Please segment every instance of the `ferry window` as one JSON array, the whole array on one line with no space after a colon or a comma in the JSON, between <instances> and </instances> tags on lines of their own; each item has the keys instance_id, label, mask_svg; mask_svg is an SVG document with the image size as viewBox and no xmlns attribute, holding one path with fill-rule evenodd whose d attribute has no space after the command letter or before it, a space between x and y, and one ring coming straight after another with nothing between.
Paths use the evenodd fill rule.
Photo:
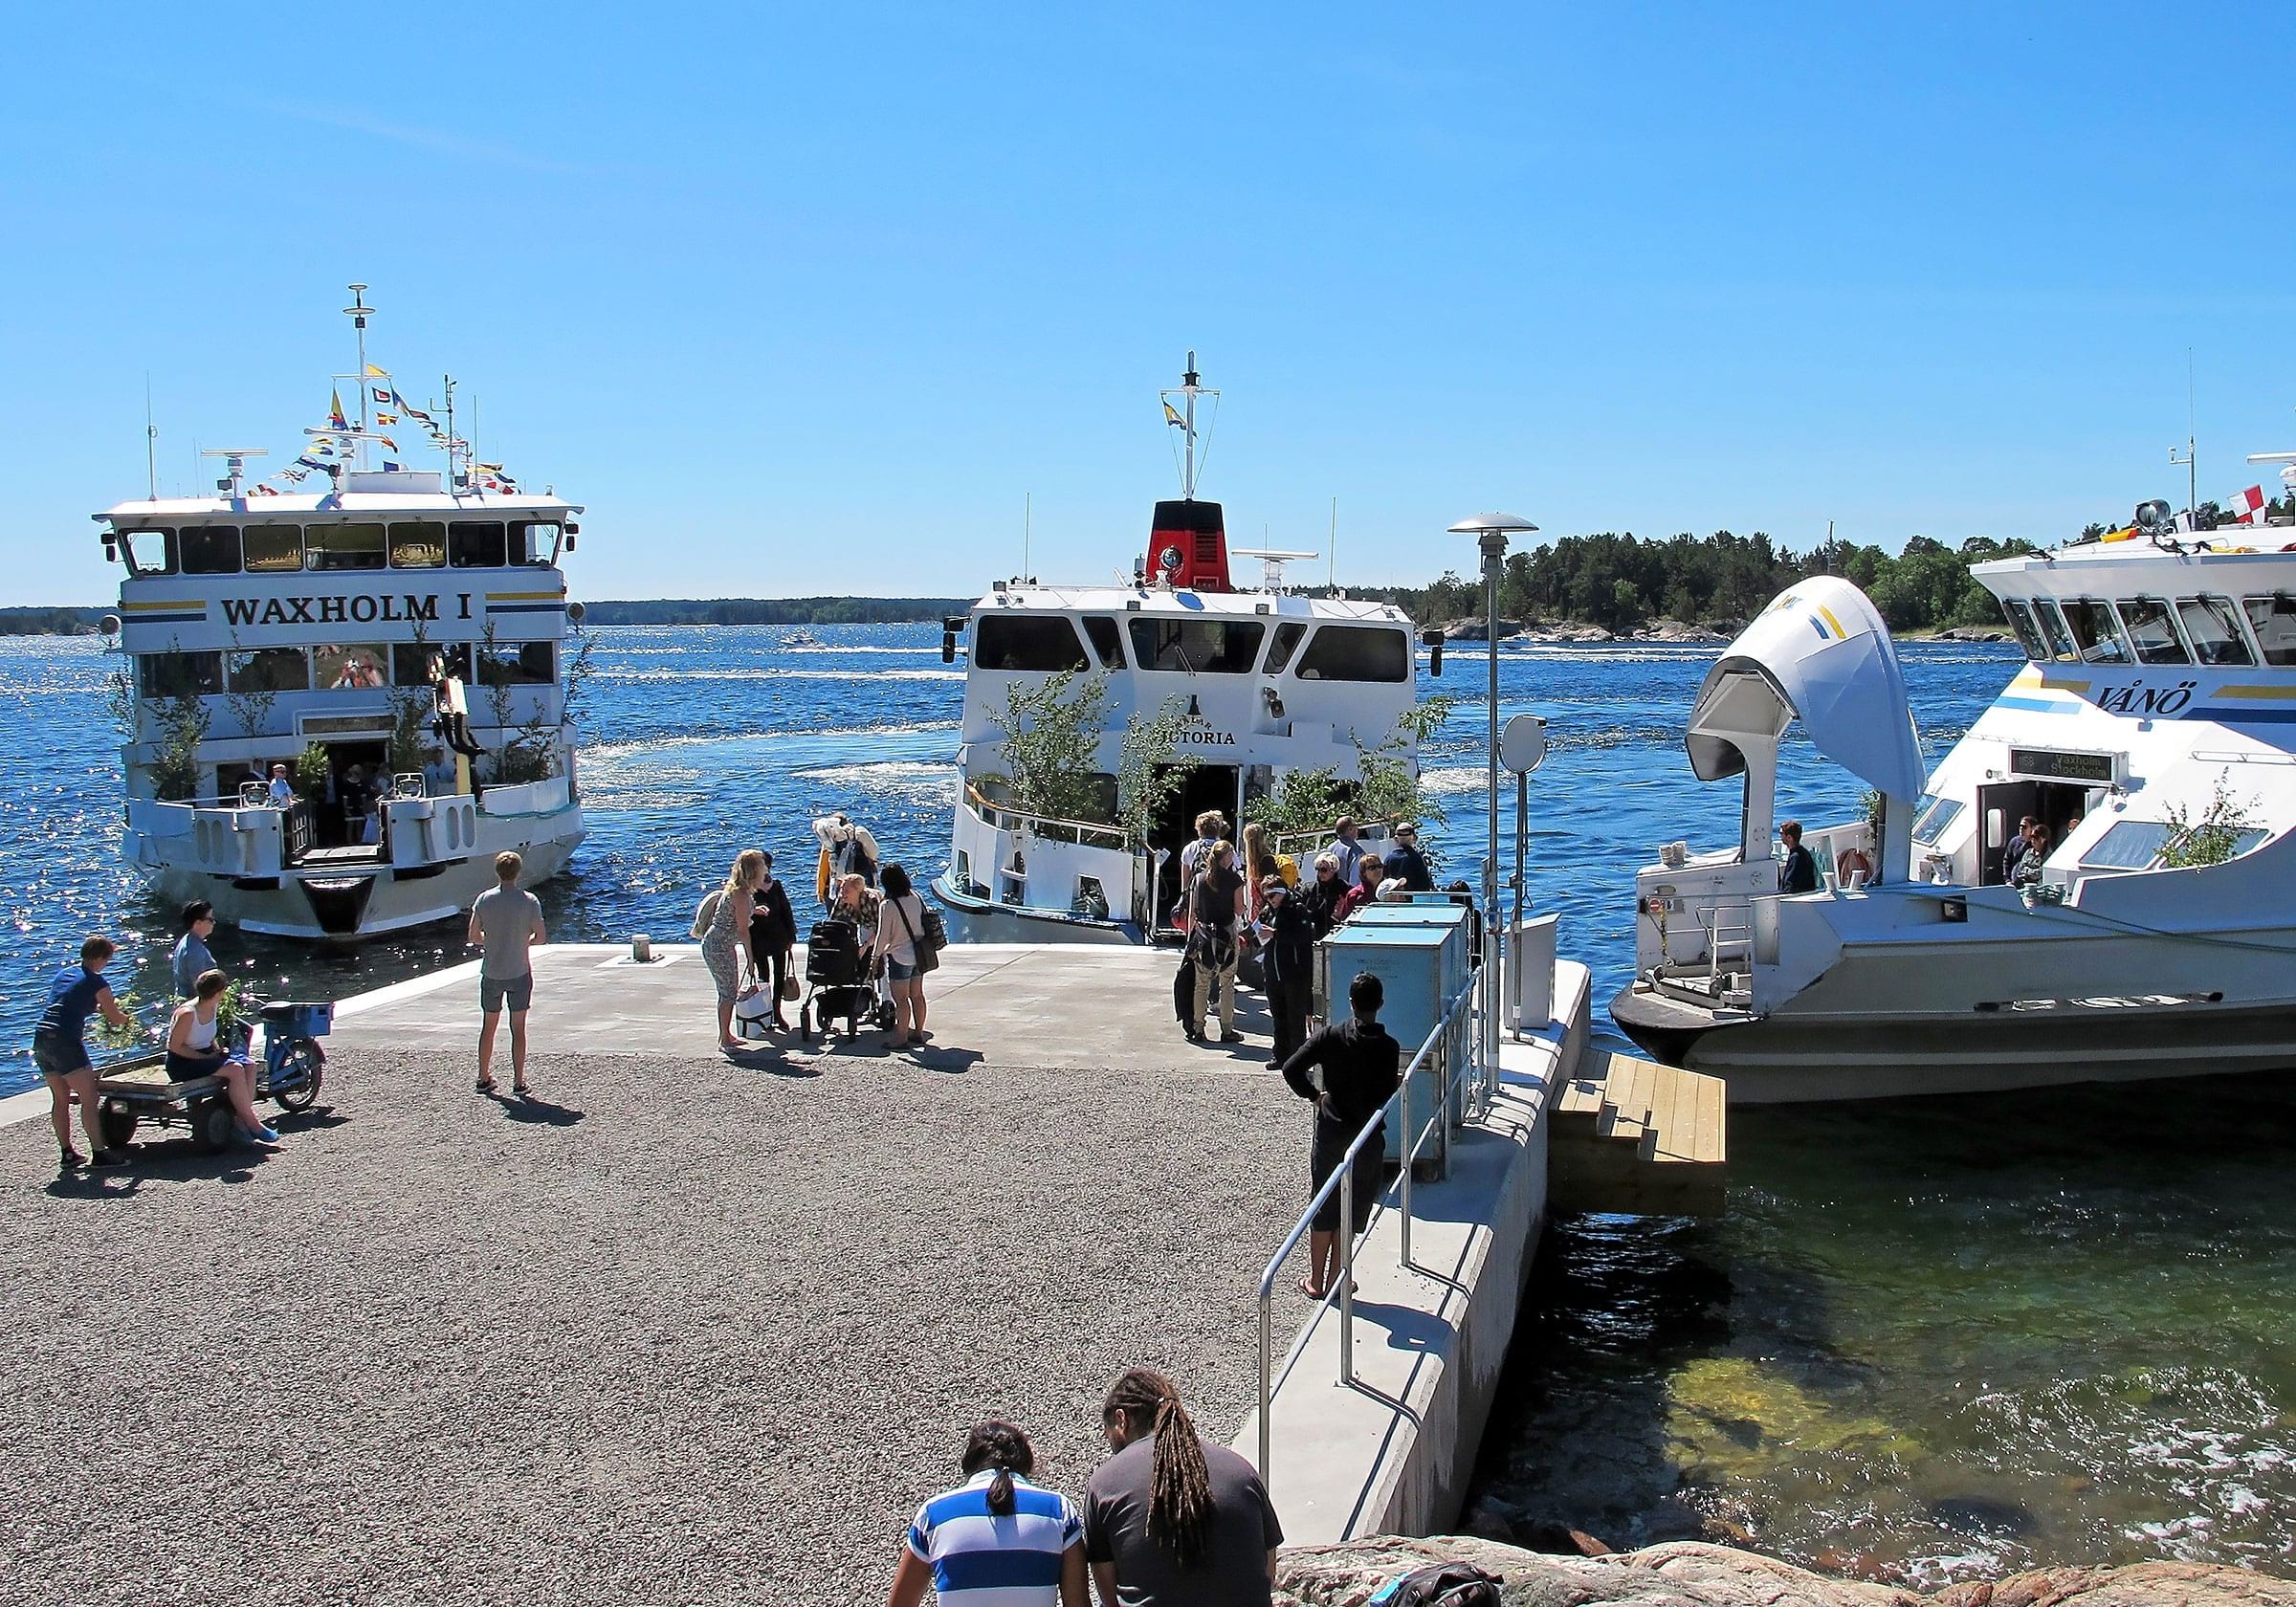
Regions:
<instances>
[{"instance_id":1,"label":"ferry window","mask_svg":"<svg viewBox=\"0 0 2296 1607\"><path fill-rule=\"evenodd\" d=\"M174 573L176 553L174 530L166 528L118 529L116 536L124 561L131 574L141 577Z\"/></svg>"},{"instance_id":2,"label":"ferry window","mask_svg":"<svg viewBox=\"0 0 2296 1607\"><path fill-rule=\"evenodd\" d=\"M388 649L382 644L329 644L314 649L315 685L323 690L375 690L386 686L384 666L389 662Z\"/></svg>"},{"instance_id":3,"label":"ferry window","mask_svg":"<svg viewBox=\"0 0 2296 1607\"><path fill-rule=\"evenodd\" d=\"M2021 647L2030 660L2044 661L2050 657L2050 650L2036 623L2031 609L2021 600L2010 599L2003 602L2004 612Z\"/></svg>"},{"instance_id":4,"label":"ferry window","mask_svg":"<svg viewBox=\"0 0 2296 1607\"><path fill-rule=\"evenodd\" d=\"M1962 801L1943 798L1928 798L1919 811L1911 829L1911 839L1934 846L1966 809Z\"/></svg>"},{"instance_id":5,"label":"ferry window","mask_svg":"<svg viewBox=\"0 0 2296 1607\"><path fill-rule=\"evenodd\" d=\"M477 657L478 682L485 686L550 685L554 681L553 646L548 641L511 644L497 643L491 648L480 647Z\"/></svg>"},{"instance_id":6,"label":"ferry window","mask_svg":"<svg viewBox=\"0 0 2296 1607\"><path fill-rule=\"evenodd\" d=\"M1301 679L1398 683L1411 680L1412 657L1405 633L1390 627L1324 625L1317 628L1300 657L1296 672Z\"/></svg>"},{"instance_id":7,"label":"ferry window","mask_svg":"<svg viewBox=\"0 0 2296 1607\"><path fill-rule=\"evenodd\" d=\"M1135 659L1142 670L1225 673L1244 673L1253 670L1265 627L1261 622L1189 618L1136 618L1129 622Z\"/></svg>"},{"instance_id":8,"label":"ferry window","mask_svg":"<svg viewBox=\"0 0 2296 1607\"><path fill-rule=\"evenodd\" d=\"M2129 820L2115 823L2081 854L2080 862L2085 868L2129 870L2141 870L2152 865L2169 840L2170 828L2165 823Z\"/></svg>"},{"instance_id":9,"label":"ferry window","mask_svg":"<svg viewBox=\"0 0 2296 1607\"><path fill-rule=\"evenodd\" d=\"M186 574L236 574L241 569L240 530L236 525L196 525L184 527L178 532L178 550L182 571Z\"/></svg>"},{"instance_id":10,"label":"ferry window","mask_svg":"<svg viewBox=\"0 0 2296 1607\"><path fill-rule=\"evenodd\" d=\"M2284 593L2268 597L2252 597L2244 600L2247 616L2266 664L2277 666L2296 665L2296 599Z\"/></svg>"},{"instance_id":11,"label":"ferry window","mask_svg":"<svg viewBox=\"0 0 2296 1607\"><path fill-rule=\"evenodd\" d=\"M1270 648L1265 671L1270 674L1281 673L1291 660L1307 631L1306 624L1290 622L1278 626Z\"/></svg>"},{"instance_id":12,"label":"ferry window","mask_svg":"<svg viewBox=\"0 0 2296 1607\"><path fill-rule=\"evenodd\" d=\"M2176 632L2167 603L2161 600L2140 598L2119 601L2115 605L2138 662L2146 664L2185 664L2191 661Z\"/></svg>"},{"instance_id":13,"label":"ferry window","mask_svg":"<svg viewBox=\"0 0 2296 1607\"><path fill-rule=\"evenodd\" d=\"M2060 610L2054 602L2039 601L2034 605L2037 617L2048 640L2052 656L2059 660L2078 662L2080 655Z\"/></svg>"},{"instance_id":14,"label":"ferry window","mask_svg":"<svg viewBox=\"0 0 2296 1607\"><path fill-rule=\"evenodd\" d=\"M445 566L447 551L447 530L443 522L394 522L389 527L389 561L392 568L433 568Z\"/></svg>"},{"instance_id":15,"label":"ferry window","mask_svg":"<svg viewBox=\"0 0 2296 1607\"><path fill-rule=\"evenodd\" d=\"M458 522L449 525L449 544L450 561L453 567L506 567L505 527L499 522Z\"/></svg>"},{"instance_id":16,"label":"ferry window","mask_svg":"<svg viewBox=\"0 0 2296 1607\"><path fill-rule=\"evenodd\" d=\"M228 654L226 665L229 690L233 693L264 693L301 692L310 689L310 671L303 649L298 648L274 648Z\"/></svg>"},{"instance_id":17,"label":"ferry window","mask_svg":"<svg viewBox=\"0 0 2296 1607\"><path fill-rule=\"evenodd\" d=\"M1113 670L1123 668L1125 663L1119 630L1115 619L1108 616L1085 616L1083 622L1087 634L1102 667Z\"/></svg>"},{"instance_id":18,"label":"ferry window","mask_svg":"<svg viewBox=\"0 0 2296 1607\"><path fill-rule=\"evenodd\" d=\"M222 654L218 651L173 652L139 655L138 664L142 696L153 699L171 698L187 694L207 696L223 691Z\"/></svg>"},{"instance_id":19,"label":"ferry window","mask_svg":"<svg viewBox=\"0 0 2296 1607\"><path fill-rule=\"evenodd\" d=\"M2177 609L2198 663L2215 666L2242 666L2253 664L2252 655L2240 627L2238 612L2229 599L2215 597L2178 599Z\"/></svg>"},{"instance_id":20,"label":"ferry window","mask_svg":"<svg viewBox=\"0 0 2296 1607\"><path fill-rule=\"evenodd\" d=\"M1046 672L1086 670L1088 663L1074 628L1066 616L1002 613L985 615L980 620L971 657L974 668L998 671Z\"/></svg>"},{"instance_id":21,"label":"ferry window","mask_svg":"<svg viewBox=\"0 0 2296 1607\"><path fill-rule=\"evenodd\" d=\"M471 648L469 644L400 643L391 647L391 665L393 683L401 687L428 687L431 685L430 662L434 657L443 660L448 671L468 682L471 678Z\"/></svg>"},{"instance_id":22,"label":"ferry window","mask_svg":"<svg viewBox=\"0 0 2296 1607\"><path fill-rule=\"evenodd\" d=\"M2067 605L2065 614L2082 660L2090 663L2115 664L2129 662L2129 654L2108 604L2094 600L2082 600Z\"/></svg>"},{"instance_id":23,"label":"ferry window","mask_svg":"<svg viewBox=\"0 0 2296 1607\"><path fill-rule=\"evenodd\" d=\"M361 523L312 525L307 532L308 567L314 570L357 570L379 569L385 567L385 527L379 523Z\"/></svg>"},{"instance_id":24,"label":"ferry window","mask_svg":"<svg viewBox=\"0 0 2296 1607\"><path fill-rule=\"evenodd\" d=\"M242 538L244 568L249 573L287 572L300 570L303 561L302 534L299 526L289 524L246 525Z\"/></svg>"},{"instance_id":25,"label":"ferry window","mask_svg":"<svg viewBox=\"0 0 2296 1607\"><path fill-rule=\"evenodd\" d=\"M558 521L515 521L510 527L511 535L510 549L513 561L519 564L547 565L556 561L561 533Z\"/></svg>"}]
</instances>

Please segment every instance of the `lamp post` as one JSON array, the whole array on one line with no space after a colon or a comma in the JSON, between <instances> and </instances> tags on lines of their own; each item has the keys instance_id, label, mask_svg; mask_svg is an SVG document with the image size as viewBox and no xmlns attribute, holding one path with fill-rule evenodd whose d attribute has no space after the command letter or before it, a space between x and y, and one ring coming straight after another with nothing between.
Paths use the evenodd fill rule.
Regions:
<instances>
[{"instance_id":1,"label":"lamp post","mask_svg":"<svg viewBox=\"0 0 2296 1607\"><path fill-rule=\"evenodd\" d=\"M1481 557L1485 593L1486 641L1489 671L1488 682L1487 858L1483 875L1484 948L1482 978L1484 1011L1483 1042L1486 1076L1496 1074L1498 1007L1493 990L1499 987L1501 957L1497 863L1499 836L1499 667L1497 655L1499 582L1509 535L1535 533L1538 527L1518 516L1497 511L1471 516L1449 526L1448 534L1477 536Z\"/></svg>"}]
</instances>

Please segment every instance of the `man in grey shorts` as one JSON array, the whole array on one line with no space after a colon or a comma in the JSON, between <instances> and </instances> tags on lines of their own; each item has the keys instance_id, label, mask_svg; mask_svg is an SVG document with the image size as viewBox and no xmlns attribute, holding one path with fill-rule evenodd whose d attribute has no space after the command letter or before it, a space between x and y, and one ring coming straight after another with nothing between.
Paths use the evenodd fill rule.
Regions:
<instances>
[{"instance_id":1,"label":"man in grey shorts","mask_svg":"<svg viewBox=\"0 0 2296 1607\"><path fill-rule=\"evenodd\" d=\"M514 1075L513 1091L522 1095L530 1092L526 1078L526 1021L533 981L529 946L547 940L540 901L517 886L523 863L516 851L505 851L496 857L497 887L478 896L472 910L466 941L482 949L479 987L482 1021L478 1040L476 1090L482 1094L494 1092L491 1065L498 1019L506 1003L509 1010Z\"/></svg>"}]
</instances>

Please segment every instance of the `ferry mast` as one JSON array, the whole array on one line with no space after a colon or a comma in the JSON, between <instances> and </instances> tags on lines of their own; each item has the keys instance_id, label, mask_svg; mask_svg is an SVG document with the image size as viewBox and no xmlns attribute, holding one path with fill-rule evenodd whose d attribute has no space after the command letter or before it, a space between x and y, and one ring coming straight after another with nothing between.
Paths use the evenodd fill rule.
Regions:
<instances>
[{"instance_id":1,"label":"ferry mast","mask_svg":"<svg viewBox=\"0 0 2296 1607\"><path fill-rule=\"evenodd\" d=\"M1168 424L1182 428L1185 439L1182 488L1183 498L1193 500L1198 469L1196 411L1198 397L1219 398L1220 391L1201 385L1194 350L1189 350L1181 387L1160 391ZM1173 397L1182 398L1181 407L1174 408Z\"/></svg>"}]
</instances>

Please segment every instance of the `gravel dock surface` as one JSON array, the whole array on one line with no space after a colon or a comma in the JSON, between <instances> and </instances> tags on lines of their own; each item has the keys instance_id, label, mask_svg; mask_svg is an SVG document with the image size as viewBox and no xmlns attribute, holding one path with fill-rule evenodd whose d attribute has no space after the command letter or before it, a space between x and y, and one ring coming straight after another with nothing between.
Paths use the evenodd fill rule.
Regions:
<instances>
[{"instance_id":1,"label":"gravel dock surface","mask_svg":"<svg viewBox=\"0 0 2296 1607\"><path fill-rule=\"evenodd\" d=\"M129 1168L57 1180L46 1120L0 1129L0 1293L11 1385L0 1406L0 1494L12 1603L425 1601L677 1603L882 1601L900 1530L920 1500L955 1482L962 1431L982 1415L1010 1416L1035 1435L1042 1481L1076 1493L1098 1458L1097 1403L1118 1370L1143 1360L1180 1378L1208 1437L1232 1438L1254 1392L1256 1271L1303 1201L1307 1112L1273 1074L921 1065L867 1053L763 1066L607 1053L541 1059L531 1105L475 1097L465 1059L349 1047L330 1064L326 1098L273 1153L200 1156L179 1139L144 1148Z\"/></svg>"}]
</instances>

